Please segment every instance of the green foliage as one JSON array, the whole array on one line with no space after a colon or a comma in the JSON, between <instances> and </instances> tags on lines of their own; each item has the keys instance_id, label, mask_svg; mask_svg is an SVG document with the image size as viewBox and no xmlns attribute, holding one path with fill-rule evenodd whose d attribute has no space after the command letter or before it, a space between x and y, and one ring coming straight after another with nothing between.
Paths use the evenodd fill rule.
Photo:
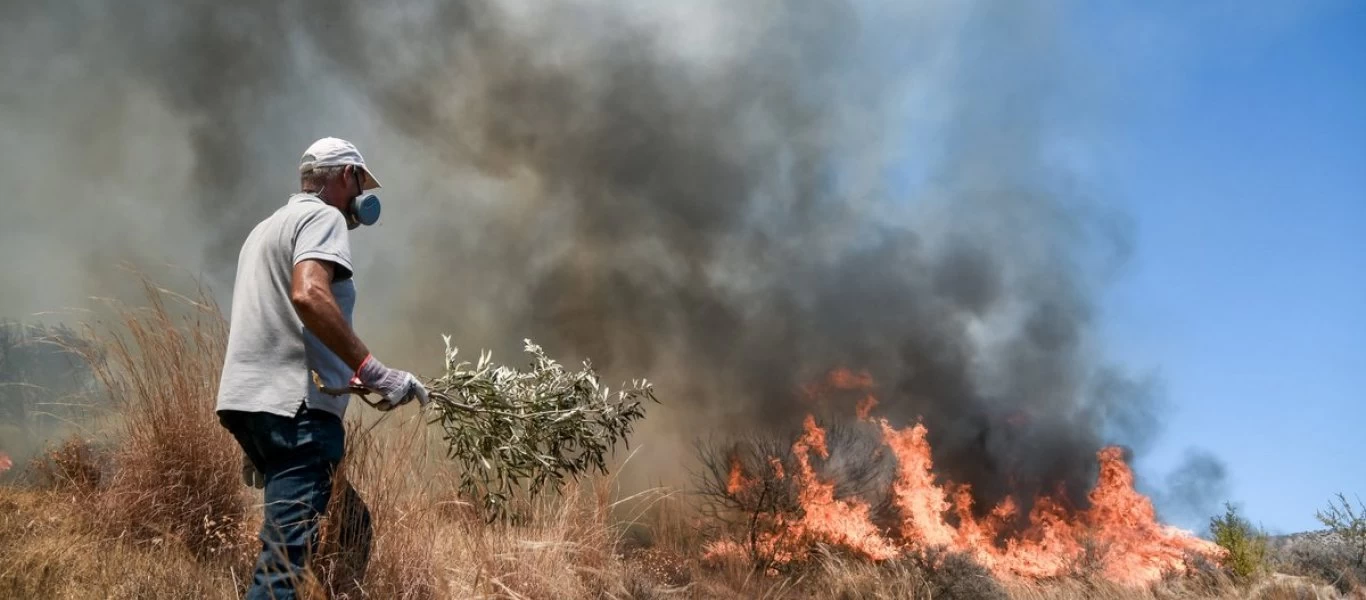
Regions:
<instances>
[{"instance_id":1,"label":"green foliage","mask_svg":"<svg viewBox=\"0 0 1366 600\"><path fill-rule=\"evenodd\" d=\"M1327 509L1316 512L1317 519L1342 539L1352 552L1352 559L1357 567L1366 566L1366 506L1358 499L1356 507L1349 503L1345 495L1338 493L1335 501L1330 501Z\"/></svg>"},{"instance_id":2,"label":"green foliage","mask_svg":"<svg viewBox=\"0 0 1366 600\"><path fill-rule=\"evenodd\" d=\"M599 383L599 377L587 361L580 371L569 372L529 340L525 340L525 351L533 358L528 371L491 365L490 354L482 353L477 364L456 363L457 351L446 337L446 374L428 384L433 409L439 414L432 422L441 424L450 457L462 463L460 492L479 500L488 520L506 520L511 502L521 489L533 497L549 486L556 488L566 479L594 471L606 473L605 455L630 434L633 422L645 416L642 400L656 401L651 383L640 379L614 394Z\"/></svg>"},{"instance_id":3,"label":"green foliage","mask_svg":"<svg viewBox=\"0 0 1366 600\"><path fill-rule=\"evenodd\" d=\"M1223 565L1235 578L1245 580L1265 571L1268 560L1268 542L1265 534L1259 531L1248 521L1237 513L1237 509L1231 504L1226 504L1226 513L1221 517L1217 516L1211 519L1210 527L1215 542L1227 552Z\"/></svg>"}]
</instances>

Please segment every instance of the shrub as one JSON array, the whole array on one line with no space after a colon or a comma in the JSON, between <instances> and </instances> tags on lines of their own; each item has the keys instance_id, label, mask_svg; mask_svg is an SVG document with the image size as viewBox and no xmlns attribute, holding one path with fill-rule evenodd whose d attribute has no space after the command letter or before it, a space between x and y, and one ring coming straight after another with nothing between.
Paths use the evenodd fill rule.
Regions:
<instances>
[{"instance_id":1,"label":"shrub","mask_svg":"<svg viewBox=\"0 0 1366 600\"><path fill-rule=\"evenodd\" d=\"M1310 534L1301 534L1287 544L1278 554L1278 569L1285 572L1308 577L1333 584L1344 592L1350 590L1351 584L1346 572L1350 561L1350 552L1340 539L1326 532L1318 532Z\"/></svg>"},{"instance_id":2,"label":"shrub","mask_svg":"<svg viewBox=\"0 0 1366 600\"><path fill-rule=\"evenodd\" d=\"M1355 509L1343 494L1338 494L1335 501L1330 501L1328 508L1316 513L1316 517L1334 534L1340 537L1349 549L1351 562L1357 567L1366 567L1366 506L1358 499Z\"/></svg>"},{"instance_id":3,"label":"shrub","mask_svg":"<svg viewBox=\"0 0 1366 600\"><path fill-rule=\"evenodd\" d=\"M1366 506L1358 499L1355 508L1347 499L1345 495L1339 493L1335 500L1331 500L1327 508L1316 513L1317 519L1328 528L1330 535L1336 538L1337 555L1326 565L1334 575L1331 580L1338 588L1344 592L1359 588L1366 580Z\"/></svg>"},{"instance_id":4,"label":"shrub","mask_svg":"<svg viewBox=\"0 0 1366 600\"><path fill-rule=\"evenodd\" d=\"M797 462L791 449L797 433L779 434L754 432L730 442L698 441L695 448L701 467L694 475L703 516L726 531L713 533L738 540L757 568L766 568L772 556L765 555L773 548L763 549L759 541L763 539L781 539L785 532L785 523L800 518L802 508L798 499L798 486L791 474L797 472ZM878 526L891 527L898 519L887 492L895 473L895 460L883 449L880 434L867 424L836 421L824 426L829 457L812 461L820 481L834 484L837 498L854 498L868 503L871 517Z\"/></svg>"},{"instance_id":5,"label":"shrub","mask_svg":"<svg viewBox=\"0 0 1366 600\"><path fill-rule=\"evenodd\" d=\"M1247 580L1266 571L1268 559L1268 542L1266 536L1238 514L1237 509L1231 504L1226 504L1225 515L1212 518L1210 527L1215 542L1227 552L1224 563L1225 567L1236 580Z\"/></svg>"},{"instance_id":6,"label":"shrub","mask_svg":"<svg viewBox=\"0 0 1366 600\"><path fill-rule=\"evenodd\" d=\"M31 470L37 483L42 486L76 493L87 498L96 491L104 475L105 458L89 441L74 435L59 446L50 449L42 456L34 461Z\"/></svg>"}]
</instances>

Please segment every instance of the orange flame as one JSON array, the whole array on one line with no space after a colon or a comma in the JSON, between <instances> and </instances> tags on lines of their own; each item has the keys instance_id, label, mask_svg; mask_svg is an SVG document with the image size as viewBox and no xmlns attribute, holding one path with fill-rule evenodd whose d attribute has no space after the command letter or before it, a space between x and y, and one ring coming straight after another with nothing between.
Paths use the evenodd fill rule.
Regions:
<instances>
[{"instance_id":1,"label":"orange flame","mask_svg":"<svg viewBox=\"0 0 1366 600\"><path fill-rule=\"evenodd\" d=\"M785 475L782 461L775 457L770 457L769 462L770 465L773 470L775 479L780 480L784 479Z\"/></svg>"},{"instance_id":2,"label":"orange flame","mask_svg":"<svg viewBox=\"0 0 1366 600\"><path fill-rule=\"evenodd\" d=\"M1120 448L1110 447L1099 451L1100 473L1098 483L1089 496L1091 507L1086 516L1095 529L1097 540L1108 549L1104 572L1108 578L1122 583L1137 584L1158 580L1165 571L1182 570L1185 554L1192 553L1219 556L1224 552L1216 544L1197 538L1179 529L1159 523L1150 500L1135 490L1133 473L1125 463Z\"/></svg>"},{"instance_id":3,"label":"orange flame","mask_svg":"<svg viewBox=\"0 0 1366 600\"><path fill-rule=\"evenodd\" d=\"M798 538L806 537L849 548L875 560L883 560L895 557L900 553L889 541L882 537L869 518L869 506L861 500L841 500L835 498L834 484L818 480L810 461L812 451L823 458L829 457L824 430L817 425L813 417L808 415L803 424L804 433L791 447L797 465L798 501L803 510L800 519L790 525L791 531Z\"/></svg>"},{"instance_id":4,"label":"orange flame","mask_svg":"<svg viewBox=\"0 0 1366 600\"><path fill-rule=\"evenodd\" d=\"M726 490L730 495L739 495L751 482L744 477L740 458L737 452L732 452L730 456L730 468Z\"/></svg>"},{"instance_id":5,"label":"orange flame","mask_svg":"<svg viewBox=\"0 0 1366 600\"><path fill-rule=\"evenodd\" d=\"M854 371L843 368L837 368L828 372L823 381L817 384L808 384L801 389L808 400L814 402L820 400L829 392L865 392L856 403L856 413L861 420L869 420L872 410L879 402L872 392L875 388L875 383L870 373L866 370Z\"/></svg>"},{"instance_id":6,"label":"orange flame","mask_svg":"<svg viewBox=\"0 0 1366 600\"><path fill-rule=\"evenodd\" d=\"M793 458L796 464L795 485L800 512L795 515L778 515L772 519L773 530L757 533L750 541L751 549L774 563L789 563L814 542L818 542L845 547L873 560L885 560L897 556L901 552L881 535L871 523L868 504L858 499L836 499L834 485L820 480L811 462L812 453L825 459L829 456L824 430L817 425L813 417L808 416L804 422L803 432L792 445ZM731 540L718 540L705 547L703 560L716 561L726 557L743 555L745 547ZM727 491L733 495L748 489L757 482L744 475L740 462L732 455L731 469L728 475ZM771 456L769 462L775 481L787 477L781 459Z\"/></svg>"},{"instance_id":7,"label":"orange flame","mask_svg":"<svg viewBox=\"0 0 1366 600\"><path fill-rule=\"evenodd\" d=\"M869 390L875 386L872 378L868 371L862 370L858 372L854 372L847 369L839 368L831 371L827 376L827 385L833 389L844 390L854 390L858 391Z\"/></svg>"},{"instance_id":8,"label":"orange flame","mask_svg":"<svg viewBox=\"0 0 1366 600\"><path fill-rule=\"evenodd\" d=\"M1125 585L1151 584L1169 572L1184 572L1187 554L1200 554L1218 561L1224 552L1216 545L1158 521L1151 501L1134 489L1134 477L1119 448L1108 447L1098 451L1099 477L1088 497L1091 507L1081 511L1070 509L1053 496L1037 496L1023 524L1018 523L1018 507L1009 496L982 517L976 515L971 487L936 480L927 428L921 423L897 430L884 418L875 421L898 464L892 487L892 502L900 521L893 532L882 532L871 522L868 503L856 498L836 498L834 484L818 479L810 456L829 459L825 433L808 414L803 424L803 432L792 445L799 514L777 516L778 533L766 534L755 545L757 551L778 563L792 560L807 545L814 541L843 546L877 561L937 547L968 554L1002 578L1044 578L1069 574L1085 563L1097 567L1106 578ZM873 382L866 372L831 371L826 383L830 388L870 390ZM751 483L740 470L739 461L733 456L729 486L738 489ZM857 408L858 417L866 421L877 400L870 392ZM784 477L781 461L769 458L778 479Z\"/></svg>"},{"instance_id":9,"label":"orange flame","mask_svg":"<svg viewBox=\"0 0 1366 600\"><path fill-rule=\"evenodd\" d=\"M1216 557L1222 552L1217 546L1178 529L1160 524L1150 501L1133 488L1134 478L1118 447L1103 448L1099 453L1100 477L1089 497L1092 507L1074 515L1052 497L1038 497L1028 517L1028 527L1002 546L995 541L1017 511L1009 498L979 520L973 513L970 487L958 486L953 496L953 512L958 522L956 526L945 521L950 508L946 486L935 484L925 426L921 423L900 431L881 421L882 434L898 460L898 477L893 487L893 500L902 517L901 538L919 549L938 547L969 553L999 576L1036 578L1062 575L1076 567L1091 547L1106 578L1122 584L1141 585L1158 581L1166 571L1183 572L1186 552Z\"/></svg>"},{"instance_id":10,"label":"orange flame","mask_svg":"<svg viewBox=\"0 0 1366 600\"><path fill-rule=\"evenodd\" d=\"M866 421L871 418L871 413L878 403L875 396L869 394L859 401L856 408L856 415L859 420Z\"/></svg>"},{"instance_id":11,"label":"orange flame","mask_svg":"<svg viewBox=\"0 0 1366 600\"><path fill-rule=\"evenodd\" d=\"M12 468L13 462L7 454L0 452L0 474L5 472Z\"/></svg>"},{"instance_id":12,"label":"orange flame","mask_svg":"<svg viewBox=\"0 0 1366 600\"><path fill-rule=\"evenodd\" d=\"M905 430L895 430L884 420L879 420L884 439L891 448L898 462L898 476L892 486L895 502L901 513L901 536L909 542L924 547L952 546L957 538L956 532L943 520L943 515L950 507L944 490L935 484L929 445L925 438L927 430L921 423Z\"/></svg>"}]
</instances>

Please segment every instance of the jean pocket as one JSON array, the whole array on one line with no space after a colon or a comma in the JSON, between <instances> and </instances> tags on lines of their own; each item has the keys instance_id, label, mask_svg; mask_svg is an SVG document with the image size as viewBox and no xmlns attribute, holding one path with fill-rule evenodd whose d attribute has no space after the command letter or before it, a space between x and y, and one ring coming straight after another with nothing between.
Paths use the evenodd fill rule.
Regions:
<instances>
[{"instance_id":1,"label":"jean pocket","mask_svg":"<svg viewBox=\"0 0 1366 600\"><path fill-rule=\"evenodd\" d=\"M320 457L325 461L334 464L340 462L344 454L345 446L345 429L342 420L329 412L313 410L305 410L300 417L300 446L311 445L315 447Z\"/></svg>"}]
</instances>

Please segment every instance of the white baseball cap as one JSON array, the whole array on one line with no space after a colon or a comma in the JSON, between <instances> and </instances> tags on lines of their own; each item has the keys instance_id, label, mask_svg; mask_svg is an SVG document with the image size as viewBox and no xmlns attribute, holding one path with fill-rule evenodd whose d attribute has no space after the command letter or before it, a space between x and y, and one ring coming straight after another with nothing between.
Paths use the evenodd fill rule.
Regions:
<instances>
[{"instance_id":1,"label":"white baseball cap","mask_svg":"<svg viewBox=\"0 0 1366 600\"><path fill-rule=\"evenodd\" d=\"M381 187L378 181L367 167L363 158L354 144L348 141L333 137L325 137L316 141L306 149L301 159L299 168L301 173L305 173L319 167L351 165L359 167L364 174L362 189L372 189Z\"/></svg>"}]
</instances>

